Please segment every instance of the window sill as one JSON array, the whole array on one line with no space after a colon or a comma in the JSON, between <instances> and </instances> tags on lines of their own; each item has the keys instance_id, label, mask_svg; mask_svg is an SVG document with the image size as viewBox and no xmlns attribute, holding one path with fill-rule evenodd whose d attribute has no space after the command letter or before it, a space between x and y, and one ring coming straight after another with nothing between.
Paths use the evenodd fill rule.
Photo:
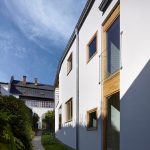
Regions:
<instances>
[{"instance_id":1,"label":"window sill","mask_svg":"<svg viewBox=\"0 0 150 150\"><path fill-rule=\"evenodd\" d=\"M97 130L97 127L92 127L88 128L87 126L87 131L92 131Z\"/></svg>"},{"instance_id":2,"label":"window sill","mask_svg":"<svg viewBox=\"0 0 150 150\"><path fill-rule=\"evenodd\" d=\"M97 50L91 57L90 59L89 57L86 63L88 64L94 57L98 52Z\"/></svg>"},{"instance_id":3,"label":"window sill","mask_svg":"<svg viewBox=\"0 0 150 150\"><path fill-rule=\"evenodd\" d=\"M104 82L107 82L105 81L110 80L116 76L120 74L120 69L115 72L111 74L104 79Z\"/></svg>"},{"instance_id":4,"label":"window sill","mask_svg":"<svg viewBox=\"0 0 150 150\"><path fill-rule=\"evenodd\" d=\"M64 123L66 123L72 122L72 119L68 120Z\"/></svg>"}]
</instances>

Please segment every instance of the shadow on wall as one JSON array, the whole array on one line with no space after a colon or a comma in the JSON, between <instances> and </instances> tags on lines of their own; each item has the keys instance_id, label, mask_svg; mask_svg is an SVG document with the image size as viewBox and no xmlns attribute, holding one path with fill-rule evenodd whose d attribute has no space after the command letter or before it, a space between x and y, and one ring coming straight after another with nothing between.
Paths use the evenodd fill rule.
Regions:
<instances>
[{"instance_id":1,"label":"shadow on wall","mask_svg":"<svg viewBox=\"0 0 150 150\"><path fill-rule=\"evenodd\" d=\"M130 87L121 100L121 141L120 146L121 144L121 150L150 150L150 101L150 60L149 60L138 76L134 81Z\"/></svg>"},{"instance_id":2,"label":"shadow on wall","mask_svg":"<svg viewBox=\"0 0 150 150\"><path fill-rule=\"evenodd\" d=\"M79 149L82 150L101 150L101 120L102 119L98 118L98 126L96 130L94 130L88 131L86 126L81 123L79 127ZM56 132L56 138L66 145L67 145L75 149L76 147L76 127L73 127L72 125L68 125L64 127L63 127L59 130Z\"/></svg>"}]
</instances>

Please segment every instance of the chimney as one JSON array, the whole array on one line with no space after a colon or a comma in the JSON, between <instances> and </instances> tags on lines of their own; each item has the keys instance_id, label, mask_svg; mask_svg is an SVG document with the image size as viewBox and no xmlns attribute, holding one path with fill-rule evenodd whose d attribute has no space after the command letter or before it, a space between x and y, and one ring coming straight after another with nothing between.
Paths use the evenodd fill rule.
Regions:
<instances>
[{"instance_id":1,"label":"chimney","mask_svg":"<svg viewBox=\"0 0 150 150\"><path fill-rule=\"evenodd\" d=\"M23 84L26 84L26 76L23 76L23 82L22 80Z\"/></svg>"},{"instance_id":2,"label":"chimney","mask_svg":"<svg viewBox=\"0 0 150 150\"><path fill-rule=\"evenodd\" d=\"M36 81L34 83L37 87L38 83L38 79L37 78L33 79Z\"/></svg>"}]
</instances>

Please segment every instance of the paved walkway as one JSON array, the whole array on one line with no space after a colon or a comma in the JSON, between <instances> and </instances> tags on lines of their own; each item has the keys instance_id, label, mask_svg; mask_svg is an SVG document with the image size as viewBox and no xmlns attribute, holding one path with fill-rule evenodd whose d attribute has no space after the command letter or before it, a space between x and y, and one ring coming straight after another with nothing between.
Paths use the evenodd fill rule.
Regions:
<instances>
[{"instance_id":1,"label":"paved walkway","mask_svg":"<svg viewBox=\"0 0 150 150\"><path fill-rule=\"evenodd\" d=\"M32 142L33 148L33 150L44 150L44 149L41 143L41 132L39 132L38 131L37 136L35 136Z\"/></svg>"}]
</instances>

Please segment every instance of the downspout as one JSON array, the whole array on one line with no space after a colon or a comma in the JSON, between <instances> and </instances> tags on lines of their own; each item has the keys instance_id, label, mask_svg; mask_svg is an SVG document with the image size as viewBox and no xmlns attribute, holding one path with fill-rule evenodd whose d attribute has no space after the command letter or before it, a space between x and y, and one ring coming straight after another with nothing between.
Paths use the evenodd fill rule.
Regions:
<instances>
[{"instance_id":1,"label":"downspout","mask_svg":"<svg viewBox=\"0 0 150 150\"><path fill-rule=\"evenodd\" d=\"M78 30L76 27L75 31L76 37L76 150L79 150L79 37Z\"/></svg>"}]
</instances>

